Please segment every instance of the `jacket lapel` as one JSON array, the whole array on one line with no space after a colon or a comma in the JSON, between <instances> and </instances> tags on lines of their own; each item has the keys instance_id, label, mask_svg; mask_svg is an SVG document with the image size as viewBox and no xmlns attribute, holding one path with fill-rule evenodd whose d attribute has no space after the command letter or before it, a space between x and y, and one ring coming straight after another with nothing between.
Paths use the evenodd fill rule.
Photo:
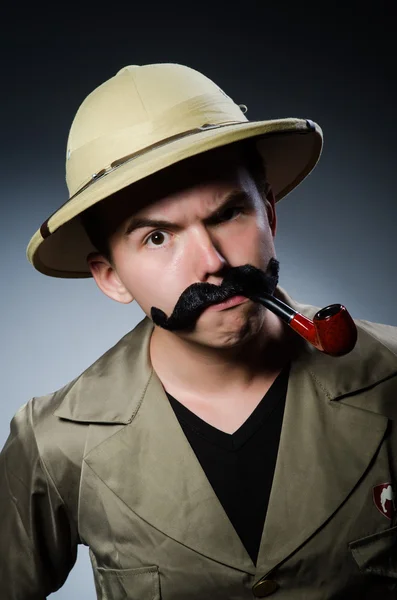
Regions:
<instances>
[{"instance_id":1,"label":"jacket lapel","mask_svg":"<svg viewBox=\"0 0 397 600\"><path fill-rule=\"evenodd\" d=\"M337 358L329 357L302 342L301 351L291 367L279 450L271 493L257 564L258 571L264 574L269 572L284 560L320 528L334 513L353 489L368 467L384 436L388 421L386 416L377 413L377 409L382 403L382 382L397 374L397 360L395 355L377 342L364 331L359 329L357 345L353 351L344 357ZM283 292L278 295L290 305L312 318L316 311L316 307L305 307L297 304ZM349 403L354 393L354 398L351 407Z\"/></svg>"},{"instance_id":2,"label":"jacket lapel","mask_svg":"<svg viewBox=\"0 0 397 600\"><path fill-rule=\"evenodd\" d=\"M352 490L367 468L384 435L387 424L386 417L340 404L331 400L314 375L300 362L293 365L291 369L280 445L258 561L258 569L268 572L306 541L338 508Z\"/></svg>"},{"instance_id":3,"label":"jacket lapel","mask_svg":"<svg viewBox=\"0 0 397 600\"><path fill-rule=\"evenodd\" d=\"M85 462L101 481L137 515L170 537L193 550L214 560L243 571L255 574L255 567L217 497L182 430L161 384L151 367L149 359L149 342L153 324L146 318L139 326L138 333L129 345L127 339L123 351L126 355L117 360L112 352L96 368L94 373L85 375L84 380L78 381L56 413L58 417L93 422L103 422L103 412L110 416L114 424L126 424L109 432L108 428L99 428L99 432L93 431L87 447ZM86 395L87 387L97 404L88 401L86 406L79 408L78 396ZM106 438L99 441L98 436L102 436L105 429ZM128 394L133 381L134 389ZM122 393L123 399L119 400L118 393ZM98 403L105 407L99 411ZM112 374L109 378L105 373Z\"/></svg>"}]
</instances>

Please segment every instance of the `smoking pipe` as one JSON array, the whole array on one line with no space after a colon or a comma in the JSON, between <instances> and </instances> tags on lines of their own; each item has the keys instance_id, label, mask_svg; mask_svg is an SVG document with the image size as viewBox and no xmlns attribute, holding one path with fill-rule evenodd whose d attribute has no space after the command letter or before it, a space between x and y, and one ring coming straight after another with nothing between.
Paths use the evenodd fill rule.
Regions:
<instances>
[{"instance_id":1,"label":"smoking pipe","mask_svg":"<svg viewBox=\"0 0 397 600\"><path fill-rule=\"evenodd\" d=\"M357 330L354 322L346 308L340 304L333 304L325 307L318 311L312 320L295 310L271 294L262 293L250 296L251 300L255 301L260 303L269 309L291 327L291 328L319 350L332 356L342 356L350 352L355 346L357 339Z\"/></svg>"}]
</instances>

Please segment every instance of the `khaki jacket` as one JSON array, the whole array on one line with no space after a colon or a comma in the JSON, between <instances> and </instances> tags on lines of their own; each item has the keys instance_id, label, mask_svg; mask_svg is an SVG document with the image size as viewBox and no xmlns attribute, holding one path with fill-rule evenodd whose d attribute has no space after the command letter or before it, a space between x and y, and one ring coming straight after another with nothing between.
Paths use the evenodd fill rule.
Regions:
<instances>
[{"instance_id":1,"label":"khaki jacket","mask_svg":"<svg viewBox=\"0 0 397 600\"><path fill-rule=\"evenodd\" d=\"M397 490L397 328L358 320L358 342L352 353L340 358L328 357L301 340L300 350L291 367L281 439L269 505L257 561L254 565L225 513L183 433L149 360L149 341L153 326L147 318L74 381L52 395L31 400L13 417L11 434L0 456L0 596L2 600L42 600L63 584L75 561L78 543L89 545L98 599L107 600L247 600L272 594L279 600L308 600L356 598L397 599L397 517L389 518L375 502L377 485L389 483ZM312 318L317 308L299 305L278 288L278 295L296 309Z\"/></svg>"}]
</instances>

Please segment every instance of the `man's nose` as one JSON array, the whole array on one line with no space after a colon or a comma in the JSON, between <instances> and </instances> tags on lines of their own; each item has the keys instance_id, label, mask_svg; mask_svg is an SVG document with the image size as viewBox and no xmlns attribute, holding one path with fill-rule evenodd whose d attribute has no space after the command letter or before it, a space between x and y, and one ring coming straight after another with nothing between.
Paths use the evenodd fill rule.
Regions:
<instances>
[{"instance_id":1,"label":"man's nose","mask_svg":"<svg viewBox=\"0 0 397 600\"><path fill-rule=\"evenodd\" d=\"M191 241L189 248L189 259L193 262L196 276L198 281L203 282L207 281L208 277L215 274L219 275L227 264L227 261L222 252L220 245L215 236L208 231L204 226L198 226L193 230Z\"/></svg>"}]
</instances>

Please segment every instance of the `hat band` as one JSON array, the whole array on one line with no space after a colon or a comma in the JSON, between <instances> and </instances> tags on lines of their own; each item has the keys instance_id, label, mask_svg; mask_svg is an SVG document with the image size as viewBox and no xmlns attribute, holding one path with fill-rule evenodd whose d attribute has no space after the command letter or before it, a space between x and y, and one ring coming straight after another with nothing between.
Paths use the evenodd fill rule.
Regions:
<instances>
[{"instance_id":1,"label":"hat band","mask_svg":"<svg viewBox=\"0 0 397 600\"><path fill-rule=\"evenodd\" d=\"M91 178L71 196L67 202L73 199L97 181L112 172L119 167L124 164L154 149L156 149L173 141L198 133L211 129L217 129L229 125L246 124L246 121L228 121L221 124L208 124L180 133L168 137L150 145L141 150L129 154L112 162L108 167L102 169L96 173L92 174Z\"/></svg>"}]
</instances>

